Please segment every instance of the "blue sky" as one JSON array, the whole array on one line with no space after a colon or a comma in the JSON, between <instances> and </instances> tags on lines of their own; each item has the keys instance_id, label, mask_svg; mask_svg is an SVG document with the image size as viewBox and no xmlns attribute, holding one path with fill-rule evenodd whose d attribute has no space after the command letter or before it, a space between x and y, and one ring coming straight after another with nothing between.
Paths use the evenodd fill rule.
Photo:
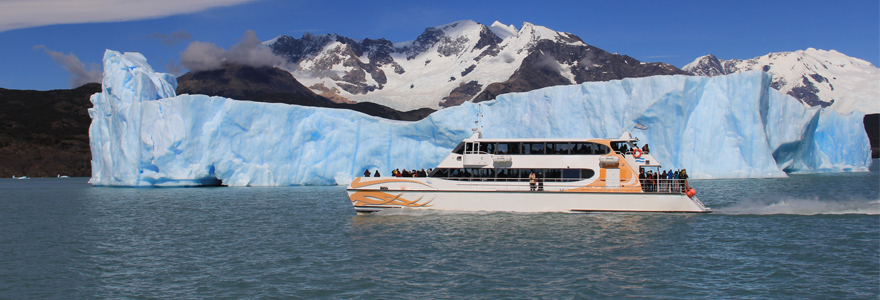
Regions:
<instances>
[{"instance_id":1,"label":"blue sky","mask_svg":"<svg viewBox=\"0 0 880 300\"><path fill-rule=\"evenodd\" d=\"M722 59L747 59L773 52L802 50L810 47L836 51L868 61L877 66L880 61L880 1L549 1L527 1L513 0L501 2L459 1L314 1L248 0L164 0L140 1L104 0L2 0L0 7L0 88L45 90L70 88L72 75L60 60L69 64L77 59L83 63L85 71L99 72L104 49L142 52L155 70L166 72L179 66L180 53L193 41L209 42L226 49L240 41L246 30L254 30L259 39L267 40L282 34L299 37L306 31L317 34L335 33L355 39L382 38L397 42L415 39L425 28L468 19L488 25L496 20L519 28L526 22L577 35L587 43L610 52L625 54L643 61L664 62L681 67L700 56L711 53Z\"/></svg>"}]
</instances>

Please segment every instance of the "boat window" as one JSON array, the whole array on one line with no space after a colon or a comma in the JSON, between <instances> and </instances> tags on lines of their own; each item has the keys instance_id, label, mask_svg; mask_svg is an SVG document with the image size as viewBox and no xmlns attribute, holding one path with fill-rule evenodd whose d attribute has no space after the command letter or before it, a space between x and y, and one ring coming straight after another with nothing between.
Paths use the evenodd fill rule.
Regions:
<instances>
[{"instance_id":1,"label":"boat window","mask_svg":"<svg viewBox=\"0 0 880 300\"><path fill-rule=\"evenodd\" d=\"M563 169L562 172L562 178L565 179L579 179L580 177L581 170L577 169Z\"/></svg>"},{"instance_id":2,"label":"boat window","mask_svg":"<svg viewBox=\"0 0 880 300\"><path fill-rule=\"evenodd\" d=\"M483 168L455 169L450 169L438 168L431 173L429 177L446 178L453 180L470 180L493 181L507 181L511 180L528 181L530 173L534 173L537 178L545 179L549 182L556 181L573 181L592 178L597 174L591 169L511 169L505 168L501 169Z\"/></svg>"},{"instance_id":3,"label":"boat window","mask_svg":"<svg viewBox=\"0 0 880 300\"><path fill-rule=\"evenodd\" d=\"M600 144L594 144L594 154L602 155L607 154L611 152L610 148L608 146Z\"/></svg>"},{"instance_id":4,"label":"boat window","mask_svg":"<svg viewBox=\"0 0 880 300\"><path fill-rule=\"evenodd\" d=\"M518 170L516 169L500 169L498 170L497 171L497 177L500 178L518 178Z\"/></svg>"},{"instance_id":5,"label":"boat window","mask_svg":"<svg viewBox=\"0 0 880 300\"><path fill-rule=\"evenodd\" d=\"M571 146L571 154L586 154L585 151L586 151L584 143L572 143Z\"/></svg>"},{"instance_id":6,"label":"boat window","mask_svg":"<svg viewBox=\"0 0 880 300\"><path fill-rule=\"evenodd\" d=\"M465 143L463 142L456 146L452 152L453 153L459 154L463 154L464 148Z\"/></svg>"},{"instance_id":7,"label":"boat window","mask_svg":"<svg viewBox=\"0 0 880 300\"><path fill-rule=\"evenodd\" d=\"M494 178L494 169L472 169L472 171L473 177L478 178Z\"/></svg>"},{"instance_id":8,"label":"boat window","mask_svg":"<svg viewBox=\"0 0 880 300\"><path fill-rule=\"evenodd\" d=\"M585 179L587 179L592 178L595 174L595 172L591 169L580 169L580 178Z\"/></svg>"},{"instance_id":9,"label":"boat window","mask_svg":"<svg viewBox=\"0 0 880 300\"><path fill-rule=\"evenodd\" d=\"M554 146L555 151L556 149L556 154L569 154L569 143L565 142L566 143L555 143Z\"/></svg>"},{"instance_id":10,"label":"boat window","mask_svg":"<svg viewBox=\"0 0 880 300\"><path fill-rule=\"evenodd\" d=\"M448 169L442 168L437 168L439 169L435 169L429 176L430 177L449 177Z\"/></svg>"},{"instance_id":11,"label":"boat window","mask_svg":"<svg viewBox=\"0 0 880 300\"><path fill-rule=\"evenodd\" d=\"M609 147L604 145L590 142L576 142L570 144L570 154L587 155L600 155L607 154L611 151Z\"/></svg>"},{"instance_id":12,"label":"boat window","mask_svg":"<svg viewBox=\"0 0 880 300\"><path fill-rule=\"evenodd\" d=\"M545 148L545 154L551 155L556 154L556 151L554 149L554 144L552 143L546 143Z\"/></svg>"},{"instance_id":13,"label":"boat window","mask_svg":"<svg viewBox=\"0 0 880 300\"><path fill-rule=\"evenodd\" d=\"M487 142L483 143L475 142L470 143L460 143L452 152L458 154L462 154L466 152L471 152L478 151L491 154L535 154L540 155L544 154L555 155L564 155L568 154L577 155L603 155L611 152L612 148L602 144L587 142L558 142L554 143L532 142L511 142L505 143ZM617 149L625 143L615 143L613 145Z\"/></svg>"},{"instance_id":14,"label":"boat window","mask_svg":"<svg viewBox=\"0 0 880 300\"><path fill-rule=\"evenodd\" d=\"M537 143L531 143L529 144L531 148L530 149L530 154L543 154L544 152L544 143L540 142L535 142Z\"/></svg>"},{"instance_id":15,"label":"boat window","mask_svg":"<svg viewBox=\"0 0 880 300\"><path fill-rule=\"evenodd\" d=\"M498 143L497 146L496 150L496 154L509 154L508 145L507 143Z\"/></svg>"},{"instance_id":16,"label":"boat window","mask_svg":"<svg viewBox=\"0 0 880 300\"><path fill-rule=\"evenodd\" d=\"M488 143L483 142L485 143L481 143L481 151L491 154L496 154L496 143L492 142Z\"/></svg>"},{"instance_id":17,"label":"boat window","mask_svg":"<svg viewBox=\"0 0 880 300\"><path fill-rule=\"evenodd\" d=\"M507 143L508 153L506 154L522 154L521 147L521 143L515 142L511 142L513 143Z\"/></svg>"}]
</instances>

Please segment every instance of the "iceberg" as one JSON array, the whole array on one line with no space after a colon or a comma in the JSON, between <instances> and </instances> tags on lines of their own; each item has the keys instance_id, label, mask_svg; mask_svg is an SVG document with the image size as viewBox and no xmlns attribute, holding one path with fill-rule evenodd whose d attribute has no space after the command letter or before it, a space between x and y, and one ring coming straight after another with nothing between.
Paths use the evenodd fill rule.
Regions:
<instances>
[{"instance_id":1,"label":"iceberg","mask_svg":"<svg viewBox=\"0 0 880 300\"><path fill-rule=\"evenodd\" d=\"M469 137L478 114L482 114L483 136L499 138L596 138L617 137L640 123L648 128L632 132L643 143L649 143L653 155L668 169L687 169L692 178L739 178L784 177L789 173L814 172L867 171L871 164L869 143L859 112L843 116L832 110L805 107L796 100L770 88L771 76L759 71L712 77L686 76L658 76L552 87L523 93L502 94L497 100L442 109L417 122L387 120L349 110L244 101L201 95L175 95L176 80L172 75L154 72L142 54L105 51L103 91L92 96L90 143L93 158L91 184L102 186L192 186L217 184L236 186L323 185L347 184L368 168L390 176L390 169L431 169L463 139Z\"/></svg>"}]
</instances>

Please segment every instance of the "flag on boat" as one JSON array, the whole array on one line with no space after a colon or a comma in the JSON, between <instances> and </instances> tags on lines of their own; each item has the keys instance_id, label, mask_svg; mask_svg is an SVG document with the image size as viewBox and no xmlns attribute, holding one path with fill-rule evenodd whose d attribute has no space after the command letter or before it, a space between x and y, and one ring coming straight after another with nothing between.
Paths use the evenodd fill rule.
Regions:
<instances>
[{"instance_id":1,"label":"flag on boat","mask_svg":"<svg viewBox=\"0 0 880 300\"><path fill-rule=\"evenodd\" d=\"M641 124L637 122L634 127L641 130L647 130L648 128L646 126Z\"/></svg>"}]
</instances>

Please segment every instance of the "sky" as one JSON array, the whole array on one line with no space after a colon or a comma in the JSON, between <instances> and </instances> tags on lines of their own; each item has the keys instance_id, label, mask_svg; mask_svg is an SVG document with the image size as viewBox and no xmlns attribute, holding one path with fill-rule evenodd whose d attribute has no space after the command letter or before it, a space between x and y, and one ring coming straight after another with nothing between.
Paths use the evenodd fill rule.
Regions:
<instances>
[{"instance_id":1,"label":"sky","mask_svg":"<svg viewBox=\"0 0 880 300\"><path fill-rule=\"evenodd\" d=\"M489 26L495 21L520 28L526 22L577 35L586 43L610 52L628 55L642 61L667 63L680 67L703 55L712 54L721 59L747 59L775 52L803 50L809 48L833 50L880 66L880 1L818 1L814 0L792 1L589 1L521 1L412 1L186 0L0 0L0 88L45 90L70 88L100 77L104 49L142 53L155 70L180 75L189 70L181 64L181 56L188 46L208 46L230 50L233 45L254 39L265 41L280 35L300 37L306 32L317 34L334 33L354 39L383 38L395 42L414 40L427 28L464 20L472 20Z\"/></svg>"}]
</instances>

